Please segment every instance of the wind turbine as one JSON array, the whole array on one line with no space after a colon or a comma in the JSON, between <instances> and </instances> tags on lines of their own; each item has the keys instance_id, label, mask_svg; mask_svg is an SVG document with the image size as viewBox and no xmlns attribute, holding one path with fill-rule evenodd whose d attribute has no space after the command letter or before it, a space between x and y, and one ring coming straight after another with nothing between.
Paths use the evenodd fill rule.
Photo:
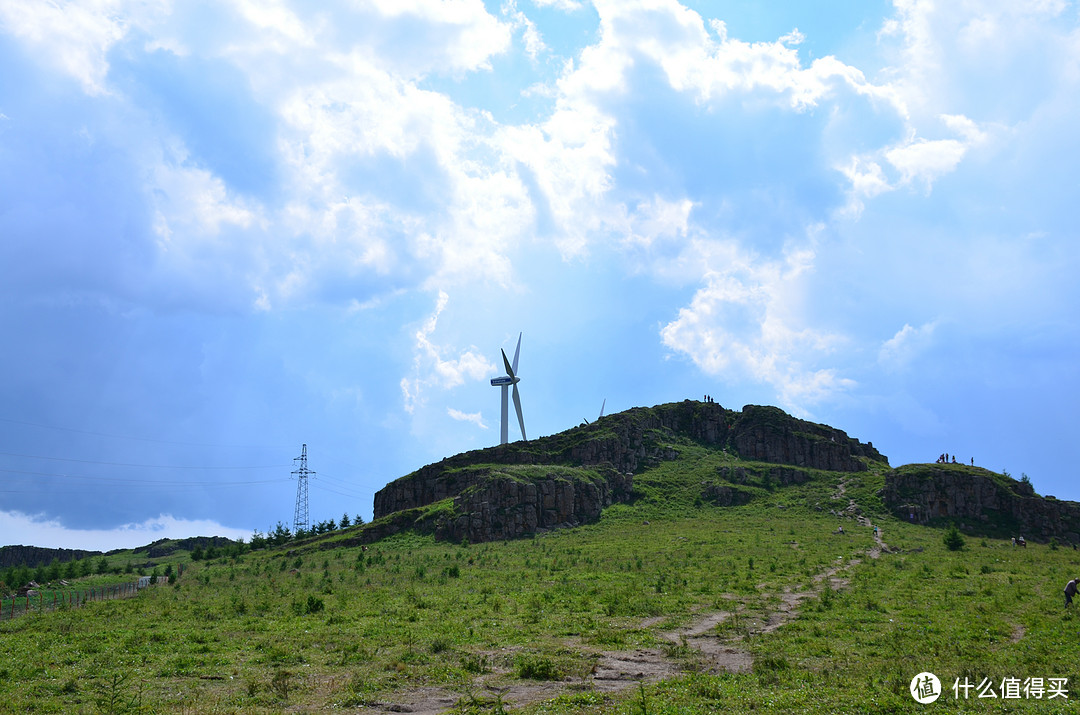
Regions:
<instances>
[{"instance_id":1,"label":"wind turbine","mask_svg":"<svg viewBox=\"0 0 1080 715\"><path fill-rule=\"evenodd\" d=\"M598 419L604 417L604 411L606 404L606 397L602 404L602 405ZM583 426L591 424L587 419L584 419Z\"/></svg>"},{"instance_id":2,"label":"wind turbine","mask_svg":"<svg viewBox=\"0 0 1080 715\"><path fill-rule=\"evenodd\" d=\"M501 387L501 421L500 444L508 444L508 388L513 385L513 399L523 440L527 440L517 383L521 380L517 375L518 362L522 337L520 333L512 364L507 358L505 351L501 350L503 360L507 375L491 379L491 385Z\"/></svg>"}]
</instances>

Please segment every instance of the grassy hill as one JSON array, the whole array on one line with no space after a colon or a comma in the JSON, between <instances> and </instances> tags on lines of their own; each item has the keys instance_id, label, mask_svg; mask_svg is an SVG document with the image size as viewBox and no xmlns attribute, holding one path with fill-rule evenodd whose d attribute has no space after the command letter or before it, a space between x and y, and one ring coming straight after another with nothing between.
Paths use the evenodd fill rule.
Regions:
<instances>
[{"instance_id":1,"label":"grassy hill","mask_svg":"<svg viewBox=\"0 0 1080 715\"><path fill-rule=\"evenodd\" d=\"M1061 589L1079 572L1076 551L1037 544L1017 550L1006 540L968 536L962 551L946 549L942 531L891 518L878 496L890 467L882 460L866 459L864 472L804 469L806 480L782 486L767 478L776 463L740 458L729 441L694 440L661 430L653 435L660 458L634 474L632 499L606 507L597 522L514 540L464 544L405 529L369 545L363 543L386 522L194 562L181 550L157 563L186 563L183 578L145 590L137 597L0 621L0 712L280 713L305 712L747 713L1046 712L1068 712L1080 695L1080 617L1062 607ZM908 692L910 680L923 670L937 674L945 691L934 705L918 705ZM720 507L708 496L735 474L749 503ZM1051 678L1067 678L1068 699L1052 698ZM991 686L997 698L978 698L979 687Z\"/></svg>"}]
</instances>

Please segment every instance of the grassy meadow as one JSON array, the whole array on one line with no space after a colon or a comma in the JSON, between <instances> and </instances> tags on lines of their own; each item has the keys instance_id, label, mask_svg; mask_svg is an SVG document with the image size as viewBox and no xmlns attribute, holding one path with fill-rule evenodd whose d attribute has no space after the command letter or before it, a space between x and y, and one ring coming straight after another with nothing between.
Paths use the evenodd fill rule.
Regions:
<instances>
[{"instance_id":1,"label":"grassy meadow","mask_svg":"<svg viewBox=\"0 0 1080 715\"><path fill-rule=\"evenodd\" d=\"M883 466L862 474L819 473L800 486L749 485L758 496L747 506L718 508L700 500L701 488L733 456L686 446L681 458L635 476L636 502L611 506L598 523L509 542L456 545L405 532L369 546L343 546L356 527L298 543L193 562L183 553L184 575L174 583L146 589L139 596L0 622L0 712L65 713L246 713L383 712L431 691L445 694L453 711L549 713L726 713L1067 712L1080 697L1080 615L1063 610L1062 587L1080 568L1078 552L1034 543L1021 550L1004 541L967 535L962 551L945 549L942 531L905 524L883 514L875 493L883 481ZM605 652L660 652L676 672L670 677L614 690L598 687L592 676ZM750 672L719 672L678 633L716 612L726 614L705 634L753 657ZM1067 678L1068 697L1004 697L1003 684L1033 678ZM912 677L925 670L937 674L945 691L936 703L920 706L907 691ZM871 527L840 515L852 502L879 528L887 548L878 555ZM952 685L965 679L974 686L991 681L997 698L979 698L977 686L956 698ZM777 617L798 593L797 605L777 628ZM514 701L513 694L535 686L537 695Z\"/></svg>"}]
</instances>

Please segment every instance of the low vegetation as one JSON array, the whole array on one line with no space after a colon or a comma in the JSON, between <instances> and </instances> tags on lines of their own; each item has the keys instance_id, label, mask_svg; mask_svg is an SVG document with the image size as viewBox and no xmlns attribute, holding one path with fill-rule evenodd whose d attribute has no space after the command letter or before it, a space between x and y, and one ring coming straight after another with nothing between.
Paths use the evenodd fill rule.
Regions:
<instances>
[{"instance_id":1,"label":"low vegetation","mask_svg":"<svg viewBox=\"0 0 1080 715\"><path fill-rule=\"evenodd\" d=\"M947 545L944 531L902 523L884 514L874 495L883 482L883 466L858 474L815 473L801 486L746 483L755 499L742 507L716 507L700 499L702 484L716 481L717 467L737 463L728 453L683 444L680 458L635 476L635 501L608 508L598 523L515 541L468 545L435 542L432 537L402 532L370 546L345 546L356 525L306 539L263 537L262 548L175 553L167 562L185 566L182 577L123 599L0 621L0 712L261 713L375 710L411 700L423 688L440 687L458 712L598 713L919 713L925 708L956 712L1062 712L1080 698L1080 616L1063 608L1061 590L1080 562L1074 549L1035 544L1019 550L1006 541L966 535L961 550ZM673 662L674 676L618 690L599 688L593 676L604 653L654 651ZM750 672L725 672L702 659L688 641L673 642L666 634L722 612L705 635L753 658ZM1003 682L1067 677L1069 699L1001 698ZM908 692L910 680L922 670L937 674L945 694L932 707L917 704ZM953 684L966 681L975 686L990 681L998 698L954 697ZM514 702L507 688L550 685L541 696ZM787 602L797 609L781 627L770 626ZM114 563L107 573L72 578L117 580ZM885 549L876 543L870 523L879 526Z\"/></svg>"}]
</instances>

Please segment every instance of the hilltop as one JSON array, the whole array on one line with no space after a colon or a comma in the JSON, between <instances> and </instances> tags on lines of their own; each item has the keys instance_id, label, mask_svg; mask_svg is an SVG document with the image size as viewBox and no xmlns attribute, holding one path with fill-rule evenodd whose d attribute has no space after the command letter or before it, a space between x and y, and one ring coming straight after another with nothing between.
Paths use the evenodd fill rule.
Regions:
<instances>
[{"instance_id":1,"label":"hilltop","mask_svg":"<svg viewBox=\"0 0 1080 715\"><path fill-rule=\"evenodd\" d=\"M1080 542L1080 504L1036 496L1030 484L967 465L908 465L894 470L871 442L864 443L836 428L795 418L776 407L748 405L736 412L713 402L684 401L647 408L634 408L547 437L466 452L441 460L391 482L374 495L374 522L356 539L374 541L408 528L446 540L478 542L512 538L594 522L608 506L635 500L634 476L703 449L724 461L696 485L693 500L728 506L746 503L776 487L809 482L814 475L874 471L884 479L873 501L897 516L921 524L958 523L964 531L1001 536L1027 534L1032 538Z\"/></svg>"},{"instance_id":2,"label":"hilltop","mask_svg":"<svg viewBox=\"0 0 1080 715\"><path fill-rule=\"evenodd\" d=\"M433 531L440 538L477 542L513 538L549 528L572 526L595 521L605 506L634 499L633 475L676 460L686 451L701 448L745 461L794 466L798 469L771 469L757 473L759 485L808 480L807 469L847 472L865 471L871 463L888 465L887 459L869 443L865 444L834 428L797 419L774 407L747 406L737 413L716 403L689 400L646 408L633 408L551 436L463 453L424 467L387 485L375 495L372 534L383 536L405 526ZM746 471L720 470L701 486L700 499L749 500Z\"/></svg>"}]
</instances>

